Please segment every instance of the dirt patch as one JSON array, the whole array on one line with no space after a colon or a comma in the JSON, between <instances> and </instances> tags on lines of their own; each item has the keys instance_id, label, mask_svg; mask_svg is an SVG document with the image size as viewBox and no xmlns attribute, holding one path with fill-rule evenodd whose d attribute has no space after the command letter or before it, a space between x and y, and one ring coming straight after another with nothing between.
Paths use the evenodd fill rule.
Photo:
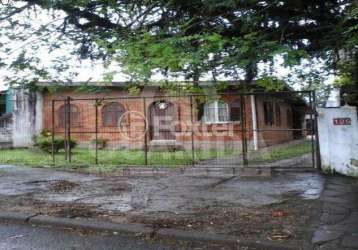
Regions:
<instances>
[{"instance_id":1,"label":"dirt patch","mask_svg":"<svg viewBox=\"0 0 358 250\"><path fill-rule=\"evenodd\" d=\"M29 195L13 196L0 196L0 210L3 211L19 212L28 213L37 213L38 209L36 208L41 207L46 205L44 202L35 200L33 199L31 194L27 194Z\"/></svg>"},{"instance_id":2,"label":"dirt patch","mask_svg":"<svg viewBox=\"0 0 358 250\"><path fill-rule=\"evenodd\" d=\"M102 217L106 219L108 212L103 211L99 211L97 206L93 205L84 204L78 203L51 203L43 201L35 200L30 194L26 196L0 197L0 209L3 211L20 212L24 212L38 214L53 216L61 217L74 218L78 217L89 218L93 218Z\"/></svg>"},{"instance_id":3,"label":"dirt patch","mask_svg":"<svg viewBox=\"0 0 358 250\"><path fill-rule=\"evenodd\" d=\"M297 243L301 245L309 241L311 230L308 225L319 205L317 201L309 200L302 200L296 197L294 199L290 193L291 198L282 203L269 206L264 206L257 208L233 207L209 207L197 208L194 215L166 214L154 214L143 216L137 216L130 218L130 222L137 222L144 223L155 228L175 228L189 230L197 230L222 234L234 235L244 239L255 240L268 240L278 242L290 242Z\"/></svg>"},{"instance_id":4,"label":"dirt patch","mask_svg":"<svg viewBox=\"0 0 358 250\"><path fill-rule=\"evenodd\" d=\"M47 215L61 217L74 218L78 217L89 218L94 218L99 216L103 214L97 211L96 210L96 206L92 206L80 204L50 204L45 207L45 208L41 209L41 214L45 214Z\"/></svg>"},{"instance_id":5,"label":"dirt patch","mask_svg":"<svg viewBox=\"0 0 358 250\"><path fill-rule=\"evenodd\" d=\"M59 193L63 193L68 192L75 188L75 187L79 186L79 184L65 180L59 180L54 182L49 185L49 189L54 192Z\"/></svg>"},{"instance_id":6,"label":"dirt patch","mask_svg":"<svg viewBox=\"0 0 358 250\"><path fill-rule=\"evenodd\" d=\"M120 182L122 183L117 183L113 184L113 185L110 189L111 192L115 192L115 193L119 192L119 193L121 192L130 191L132 190L132 186L129 184L125 182Z\"/></svg>"},{"instance_id":7,"label":"dirt patch","mask_svg":"<svg viewBox=\"0 0 358 250\"><path fill-rule=\"evenodd\" d=\"M47 180L36 180L34 181L29 181L24 183L24 184L28 185L41 184L50 182Z\"/></svg>"}]
</instances>

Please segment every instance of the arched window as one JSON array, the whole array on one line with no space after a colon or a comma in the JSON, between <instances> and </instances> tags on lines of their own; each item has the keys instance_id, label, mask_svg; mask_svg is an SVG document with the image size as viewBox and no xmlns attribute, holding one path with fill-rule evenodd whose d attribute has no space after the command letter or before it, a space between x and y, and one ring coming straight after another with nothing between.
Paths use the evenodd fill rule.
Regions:
<instances>
[{"instance_id":1,"label":"arched window","mask_svg":"<svg viewBox=\"0 0 358 250\"><path fill-rule=\"evenodd\" d=\"M108 127L117 127L120 125L119 122L120 118L123 114L125 110L123 106L120 103L116 102L112 102L104 105L102 109L102 120L103 126Z\"/></svg>"},{"instance_id":2,"label":"arched window","mask_svg":"<svg viewBox=\"0 0 358 250\"><path fill-rule=\"evenodd\" d=\"M204 108L203 121L208 123L225 122L229 121L229 111L228 104L223 101L219 100L215 100L217 101L212 101L204 104Z\"/></svg>"},{"instance_id":3,"label":"arched window","mask_svg":"<svg viewBox=\"0 0 358 250\"><path fill-rule=\"evenodd\" d=\"M241 104L240 99L238 99L230 103L230 121L241 121Z\"/></svg>"},{"instance_id":4,"label":"arched window","mask_svg":"<svg viewBox=\"0 0 358 250\"><path fill-rule=\"evenodd\" d=\"M61 106L58 111L58 126L64 128L66 124L68 118L70 118L70 126L73 127L79 127L80 125L80 117L79 108L71 103L69 107L67 103L66 105ZM70 115L69 116L67 115L66 117L66 113L68 114L69 111Z\"/></svg>"}]
</instances>

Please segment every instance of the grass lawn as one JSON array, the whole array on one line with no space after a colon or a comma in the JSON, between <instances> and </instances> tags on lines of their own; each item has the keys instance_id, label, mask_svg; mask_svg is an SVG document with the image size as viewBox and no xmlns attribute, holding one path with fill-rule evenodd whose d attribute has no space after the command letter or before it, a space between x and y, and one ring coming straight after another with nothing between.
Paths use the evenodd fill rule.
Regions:
<instances>
[{"instance_id":1,"label":"grass lawn","mask_svg":"<svg viewBox=\"0 0 358 250\"><path fill-rule=\"evenodd\" d=\"M249 155L249 161L256 162L272 162L281 160L288 159L304 155L312 152L312 145L310 141L305 141L303 142L298 144L285 146L286 147L280 147L269 149L262 149L258 152L253 151Z\"/></svg>"},{"instance_id":2,"label":"grass lawn","mask_svg":"<svg viewBox=\"0 0 358 250\"><path fill-rule=\"evenodd\" d=\"M32 166L66 166L70 167L83 166L95 166L95 151L92 149L86 149L74 148L72 156L72 162L71 166L65 161L64 152L59 152L55 158L55 164L53 164L51 155L36 148L30 149L6 149L0 150L0 164L10 164ZM98 163L97 168L112 169L118 168L118 166L137 165L144 165L145 161L145 156L143 151L137 150L98 150ZM271 149L267 150L263 149L258 152L250 153L249 160L261 162L264 161L270 162L283 159L287 159L305 154L311 152L311 146L309 142ZM151 165L173 166L178 165L187 165L192 163L191 155L191 151L178 151L174 152L148 152L148 164ZM195 151L195 161L219 158L231 156L239 156L240 152L235 151L231 149L218 151L214 150L202 151Z\"/></svg>"},{"instance_id":3,"label":"grass lawn","mask_svg":"<svg viewBox=\"0 0 358 250\"><path fill-rule=\"evenodd\" d=\"M60 152L55 155L55 165L53 163L51 154L46 153L36 148L29 149L6 149L0 150L0 164L11 164L32 166L57 165L59 166L68 165L66 161L64 152ZM98 150L98 162L100 166L137 165L145 165L145 155L143 151L137 150ZM192 163L192 155L191 151L178 151L174 152L148 152L148 165L155 165L172 166L175 165L187 165ZM77 148L72 150L72 165L95 165L95 150L91 149L83 149ZM195 160L202 160L233 155L233 150L218 151L212 150L206 151L195 151Z\"/></svg>"}]
</instances>

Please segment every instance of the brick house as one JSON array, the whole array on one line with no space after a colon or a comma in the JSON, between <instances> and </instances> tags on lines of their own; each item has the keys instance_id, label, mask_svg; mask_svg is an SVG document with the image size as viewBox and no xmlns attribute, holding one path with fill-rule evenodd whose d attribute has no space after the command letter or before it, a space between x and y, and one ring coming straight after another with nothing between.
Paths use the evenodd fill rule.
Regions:
<instances>
[{"instance_id":1,"label":"brick house","mask_svg":"<svg viewBox=\"0 0 358 250\"><path fill-rule=\"evenodd\" d=\"M146 142L150 148L163 147L190 149L193 139L195 148L211 148L242 147L242 140L244 132L248 146L254 149L285 142L299 138L303 135L288 129L302 129L302 120L304 116L305 102L292 94L283 93L279 94L263 94L256 86L251 86L251 92L256 94L237 95L238 90L233 87L228 87L221 95L213 94L208 85L203 83L202 88L207 94L196 96L184 96L177 92L174 95L164 91L155 85L143 87L137 96L130 95L124 83L114 83L101 89L101 91L80 91L77 84L67 85L55 91L49 91L49 83L41 83L41 113L37 115L42 117L41 128L49 131L54 130L56 134L65 134L66 120L70 124L71 138L76 139L82 147L90 144L95 138L95 132L97 132L97 138L106 140L108 147L121 148L143 148ZM97 83L92 83L93 86L104 86ZM70 96L69 107L66 100ZM70 111L70 115L66 116L66 110Z\"/></svg>"}]
</instances>

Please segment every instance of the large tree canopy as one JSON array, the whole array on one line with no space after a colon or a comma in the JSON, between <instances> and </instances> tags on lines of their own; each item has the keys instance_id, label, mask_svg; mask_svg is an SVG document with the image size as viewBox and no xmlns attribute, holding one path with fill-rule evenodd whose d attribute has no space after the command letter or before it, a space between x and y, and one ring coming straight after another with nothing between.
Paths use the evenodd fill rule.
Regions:
<instances>
[{"instance_id":1,"label":"large tree canopy","mask_svg":"<svg viewBox=\"0 0 358 250\"><path fill-rule=\"evenodd\" d=\"M45 10L52 14L51 21L35 29L33 33L52 49L61 46L61 41L71 41L76 45L73 53L83 58L102 59L107 63L116 61L132 76L146 80L156 70L165 75L184 74L186 78L198 81L203 74L211 73L214 79L218 74L235 77L243 71L247 82L258 77L258 63L274 64L275 55L283 56L285 65L290 66L299 64L302 58L323 58L329 69L337 69L338 58L345 50L350 56L348 61L356 65L357 35L357 2L353 0L284 0L280 1L238 0L145 0L138 1L94 0L61 1L47 0L30 0L9 2L1 6L0 19L3 28L8 30L5 35L24 40L28 39L21 30L26 31L31 25L31 19L26 20L23 14L33 15L36 11ZM20 70L29 69L44 79L49 76L45 69L36 67L34 56L28 56L26 49L12 61L11 66ZM353 77L356 66L344 64L345 77ZM269 70L262 73L263 79L271 74ZM62 60L58 68L66 67ZM53 32L59 35L53 40Z\"/></svg>"}]
</instances>

